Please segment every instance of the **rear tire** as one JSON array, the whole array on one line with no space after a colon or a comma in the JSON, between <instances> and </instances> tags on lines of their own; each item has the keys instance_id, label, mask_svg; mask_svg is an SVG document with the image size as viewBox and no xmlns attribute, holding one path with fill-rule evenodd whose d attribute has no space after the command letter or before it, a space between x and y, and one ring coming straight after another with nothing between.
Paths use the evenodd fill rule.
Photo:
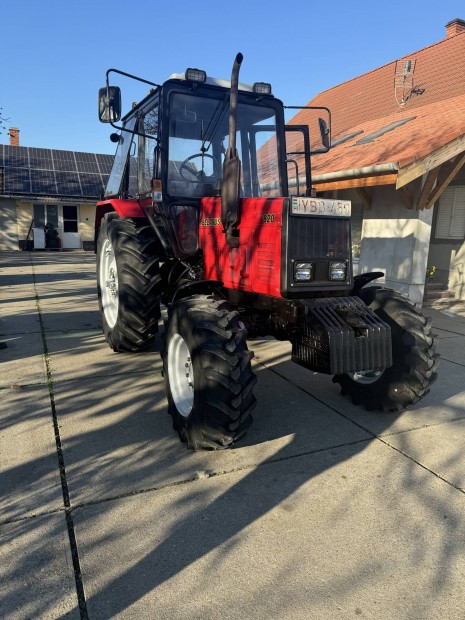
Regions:
<instances>
[{"instance_id":1,"label":"rear tire","mask_svg":"<svg viewBox=\"0 0 465 620\"><path fill-rule=\"evenodd\" d=\"M159 262L158 245L154 232L149 225L126 218L119 218L114 212L105 216L100 227L97 244L97 283L99 307L105 339L114 351L140 351L152 342L158 330L158 321L160 317L160 304L161 282Z\"/></svg>"},{"instance_id":2,"label":"rear tire","mask_svg":"<svg viewBox=\"0 0 465 620\"><path fill-rule=\"evenodd\" d=\"M435 353L434 337L431 332L431 321L423 316L419 309L406 297L392 290L377 288L375 290L368 288L360 291L359 295L381 319L390 325L391 329L393 362L392 366L381 371L336 375L332 381L340 383L342 393L350 396L354 404L361 405L370 410L399 411L423 398L429 391L431 385L437 378L436 370L440 356Z\"/></svg>"},{"instance_id":3,"label":"rear tire","mask_svg":"<svg viewBox=\"0 0 465 620\"><path fill-rule=\"evenodd\" d=\"M232 311L228 303L208 295L197 295L174 303L170 309L162 354L167 397L174 428L182 441L187 443L188 448L195 450L204 449L210 450L223 449L231 446L244 436L252 421L251 413L256 403L253 390L256 380L251 368L253 353L248 351L246 341L246 331L237 311Z\"/></svg>"}]
</instances>

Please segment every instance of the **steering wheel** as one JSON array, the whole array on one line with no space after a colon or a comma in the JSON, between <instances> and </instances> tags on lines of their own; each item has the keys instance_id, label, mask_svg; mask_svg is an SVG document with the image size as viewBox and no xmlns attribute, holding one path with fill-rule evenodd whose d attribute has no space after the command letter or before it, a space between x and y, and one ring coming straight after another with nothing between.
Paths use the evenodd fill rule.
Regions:
<instances>
[{"instance_id":1,"label":"steering wheel","mask_svg":"<svg viewBox=\"0 0 465 620\"><path fill-rule=\"evenodd\" d=\"M197 158L208 158L220 164L219 160L215 157L210 154L206 153L197 153L186 158L182 163L180 167L179 172L184 181L191 183L198 182L204 182L208 175L205 174L203 170L196 171L193 167L188 165L191 161ZM189 173L195 180L191 178L187 178L185 174Z\"/></svg>"}]
</instances>

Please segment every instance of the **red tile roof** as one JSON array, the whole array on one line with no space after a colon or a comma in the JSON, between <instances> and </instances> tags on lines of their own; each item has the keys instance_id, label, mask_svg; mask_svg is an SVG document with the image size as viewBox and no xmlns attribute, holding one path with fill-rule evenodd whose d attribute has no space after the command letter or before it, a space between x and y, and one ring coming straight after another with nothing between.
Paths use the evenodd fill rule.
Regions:
<instances>
[{"instance_id":1,"label":"red tile roof","mask_svg":"<svg viewBox=\"0 0 465 620\"><path fill-rule=\"evenodd\" d=\"M326 154L314 156L312 163L315 174L347 170L392 162L402 167L431 153L465 132L465 31L441 41L321 93L311 100L308 105L330 107L332 115L332 142L352 133L364 131L358 135L334 147ZM365 144L356 144L360 139L398 120L412 119ZM315 132L310 111L301 111L291 120L291 124L310 124L311 133ZM405 103L401 102L403 93L402 82L403 72L408 61L412 70L405 80ZM395 89L396 75L398 85Z\"/></svg>"}]
</instances>

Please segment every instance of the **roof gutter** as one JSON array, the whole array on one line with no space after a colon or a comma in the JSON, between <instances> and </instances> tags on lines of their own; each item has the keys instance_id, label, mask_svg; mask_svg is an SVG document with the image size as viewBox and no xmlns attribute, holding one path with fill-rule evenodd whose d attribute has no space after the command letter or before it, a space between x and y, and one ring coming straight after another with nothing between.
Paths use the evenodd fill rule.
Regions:
<instances>
[{"instance_id":1,"label":"roof gutter","mask_svg":"<svg viewBox=\"0 0 465 620\"><path fill-rule=\"evenodd\" d=\"M60 197L62 196L51 196L27 194L0 194L0 199L10 199L29 203L33 201L39 203L43 202L64 205L71 205L73 206L77 204L95 205L96 200L97 201L101 199L98 197L84 197L82 196L73 198L72 196Z\"/></svg>"},{"instance_id":2,"label":"roof gutter","mask_svg":"<svg viewBox=\"0 0 465 620\"><path fill-rule=\"evenodd\" d=\"M322 183L340 180L359 178L387 174L391 174L399 171L399 164L390 162L382 164L332 172L320 174L312 175L312 183ZM275 181L263 185L261 190L273 190L279 188L279 183ZM297 186L296 177L288 179L288 187L293 188ZM299 186L306 187L306 178L302 176L298 178Z\"/></svg>"},{"instance_id":3,"label":"roof gutter","mask_svg":"<svg viewBox=\"0 0 465 620\"><path fill-rule=\"evenodd\" d=\"M391 162L387 163L351 169L312 175L312 182L319 183L345 179L359 178L396 172L399 170L399 164ZM299 178L299 182L305 182L305 180Z\"/></svg>"}]
</instances>

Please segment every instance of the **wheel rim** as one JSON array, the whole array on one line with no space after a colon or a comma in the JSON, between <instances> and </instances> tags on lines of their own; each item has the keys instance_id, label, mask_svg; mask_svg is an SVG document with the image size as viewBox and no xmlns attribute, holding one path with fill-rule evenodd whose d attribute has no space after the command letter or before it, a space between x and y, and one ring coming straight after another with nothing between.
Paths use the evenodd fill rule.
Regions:
<instances>
[{"instance_id":1,"label":"wheel rim","mask_svg":"<svg viewBox=\"0 0 465 620\"><path fill-rule=\"evenodd\" d=\"M118 275L115 254L111 243L107 238L103 244L100 257L100 283L102 307L106 322L110 328L114 327L117 321L119 300Z\"/></svg>"},{"instance_id":2,"label":"wheel rim","mask_svg":"<svg viewBox=\"0 0 465 620\"><path fill-rule=\"evenodd\" d=\"M357 383L365 385L369 385L375 383L379 380L383 373L384 369L380 370L370 370L362 371L354 373L350 373L349 376Z\"/></svg>"},{"instance_id":3,"label":"wheel rim","mask_svg":"<svg viewBox=\"0 0 465 620\"><path fill-rule=\"evenodd\" d=\"M171 339L168 348L168 375L171 394L175 405L181 416L188 417L192 409L194 401L194 375L191 355L188 347L184 339L178 334L174 334Z\"/></svg>"}]
</instances>

